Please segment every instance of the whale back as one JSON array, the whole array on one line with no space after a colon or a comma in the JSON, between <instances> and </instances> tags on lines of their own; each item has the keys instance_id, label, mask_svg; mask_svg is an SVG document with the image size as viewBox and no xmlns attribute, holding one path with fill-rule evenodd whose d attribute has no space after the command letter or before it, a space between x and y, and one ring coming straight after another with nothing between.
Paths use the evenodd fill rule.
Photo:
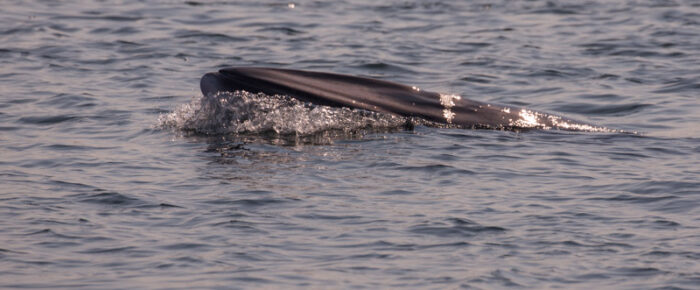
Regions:
<instances>
[{"instance_id":1,"label":"whale back","mask_svg":"<svg viewBox=\"0 0 700 290\"><path fill-rule=\"evenodd\" d=\"M362 77L331 73L286 69L251 67L233 67L221 69L217 72L207 73L202 77L200 85L204 96L224 91L245 91L270 95L284 95L318 105L337 107L347 107L394 114L409 117L419 117L430 121L454 125L461 127L502 129L525 128L565 128L557 124L579 124L554 116L530 111L519 108L494 105L474 101L455 95L444 95L393 82Z\"/></svg>"}]
</instances>

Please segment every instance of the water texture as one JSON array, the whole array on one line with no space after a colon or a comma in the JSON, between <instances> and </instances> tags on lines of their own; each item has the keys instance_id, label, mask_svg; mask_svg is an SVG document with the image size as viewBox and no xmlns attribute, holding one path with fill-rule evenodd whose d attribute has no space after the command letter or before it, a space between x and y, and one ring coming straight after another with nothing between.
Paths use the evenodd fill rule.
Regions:
<instances>
[{"instance_id":1,"label":"water texture","mask_svg":"<svg viewBox=\"0 0 700 290\"><path fill-rule=\"evenodd\" d=\"M190 1L5 1L0 12L0 288L134 289L251 288L452 288L697 289L700 277L700 1L638 1ZM558 114L600 126L639 134L534 130L521 132L410 126L392 116L326 111L310 108L300 123L284 122L286 116L299 114L288 110L263 127L241 127L244 134L216 126L223 123L187 113L187 105L203 102L197 83L204 73L233 65L307 69L374 77L480 101ZM190 130L192 124L209 124L208 131ZM249 104L251 108L266 108L262 99Z\"/></svg>"}]
</instances>

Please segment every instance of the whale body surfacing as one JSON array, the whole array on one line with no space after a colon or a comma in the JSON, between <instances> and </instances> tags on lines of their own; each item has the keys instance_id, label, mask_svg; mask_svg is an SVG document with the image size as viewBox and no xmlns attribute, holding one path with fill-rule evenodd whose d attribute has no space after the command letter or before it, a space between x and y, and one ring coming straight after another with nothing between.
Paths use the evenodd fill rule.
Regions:
<instances>
[{"instance_id":1,"label":"whale body surfacing","mask_svg":"<svg viewBox=\"0 0 700 290\"><path fill-rule=\"evenodd\" d=\"M388 81L340 74L299 70L255 67L232 67L205 74L201 80L200 85L203 96L212 96L221 92L246 91L252 93L263 93L267 95L283 95L316 105L335 107L345 107L398 115L405 117L415 117L460 128L475 128L512 130L533 128L546 129L557 129L581 131L602 131L607 129L584 124L548 114L535 112L521 108L493 105L463 98L457 95L442 94L423 90L414 87Z\"/></svg>"}]
</instances>

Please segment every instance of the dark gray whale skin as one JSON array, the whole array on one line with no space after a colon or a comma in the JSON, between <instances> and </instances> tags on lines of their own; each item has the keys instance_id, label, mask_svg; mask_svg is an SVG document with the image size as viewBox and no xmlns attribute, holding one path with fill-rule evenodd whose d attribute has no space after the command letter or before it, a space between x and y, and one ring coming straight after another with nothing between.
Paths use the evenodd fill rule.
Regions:
<instances>
[{"instance_id":1,"label":"dark gray whale skin","mask_svg":"<svg viewBox=\"0 0 700 290\"><path fill-rule=\"evenodd\" d=\"M201 79L200 85L203 95L208 96L221 92L231 92L241 90L256 93L287 95L312 104L336 107L347 107L394 114L407 117L417 117L435 122L449 124L465 128L516 129L523 126L514 125L514 121L521 119L521 108L497 106L461 98L448 98L446 102L453 101L453 107L444 106L439 93L421 90L413 87L382 80L340 74L275 68L249 67L232 67L205 74ZM549 118L537 117L538 124L542 126L557 127Z\"/></svg>"}]
</instances>

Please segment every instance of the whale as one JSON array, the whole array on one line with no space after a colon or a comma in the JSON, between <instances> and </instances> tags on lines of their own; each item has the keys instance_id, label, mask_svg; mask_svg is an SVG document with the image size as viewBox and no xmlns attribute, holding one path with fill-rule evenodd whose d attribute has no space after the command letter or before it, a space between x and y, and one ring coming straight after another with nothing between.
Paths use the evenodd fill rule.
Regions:
<instances>
[{"instance_id":1,"label":"whale","mask_svg":"<svg viewBox=\"0 0 700 290\"><path fill-rule=\"evenodd\" d=\"M357 76L325 72L278 68L256 67L227 67L214 72L210 72L203 75L199 83L203 96L213 96L222 92L246 91L252 93L262 93L266 95L282 95L297 99L303 102L321 106L344 107L398 115L411 118L418 118L439 124L461 128L514 130L538 128L543 129L556 129L586 131L595 131L601 128L546 113L535 112L524 108L491 104L472 100L453 94L443 94L389 81Z\"/></svg>"}]
</instances>

